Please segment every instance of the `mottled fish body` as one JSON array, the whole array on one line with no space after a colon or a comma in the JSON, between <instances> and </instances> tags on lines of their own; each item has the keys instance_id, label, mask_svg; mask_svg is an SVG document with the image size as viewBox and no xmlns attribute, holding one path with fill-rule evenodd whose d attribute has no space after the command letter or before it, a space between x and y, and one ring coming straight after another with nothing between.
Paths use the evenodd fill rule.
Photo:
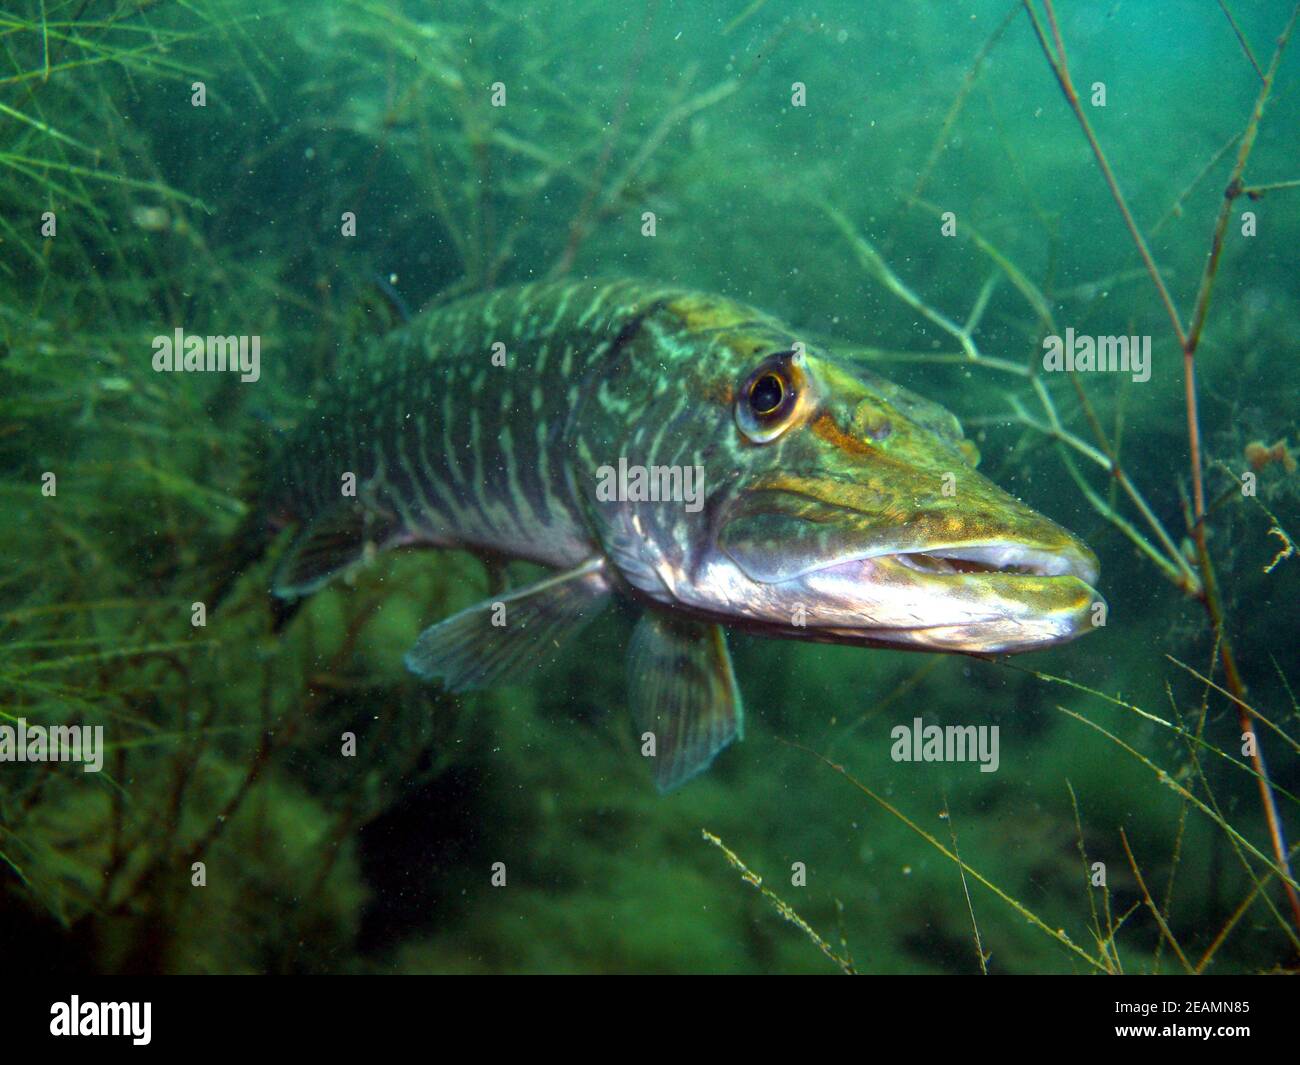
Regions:
<instances>
[{"instance_id":1,"label":"mottled fish body","mask_svg":"<svg viewBox=\"0 0 1300 1065\"><path fill-rule=\"evenodd\" d=\"M634 331L643 311L654 303L653 289L630 282L606 284L527 285L471 297L427 313L372 346L347 365L281 449L282 489L271 505L302 524L341 510L340 482L345 473L353 473L370 544L380 547L412 542L467 549L564 568L589 558L595 543L581 510L569 461L578 413L593 382L592 369L617 358L625 330ZM290 565L282 569L274 591L287 599L305 594L338 567L321 574Z\"/></svg>"},{"instance_id":2,"label":"mottled fish body","mask_svg":"<svg viewBox=\"0 0 1300 1065\"><path fill-rule=\"evenodd\" d=\"M1088 630L1098 563L1074 536L993 485L973 468L978 456L950 413L806 339L760 311L720 297L632 280L535 283L474 296L425 313L349 361L278 450L255 520L301 526L272 579L276 599L291 606L373 551L418 543L543 564L552 575L497 599L477 605L428 628L405 658L411 669L459 691L515 681L583 628L615 594L644 606L629 655L629 701L639 729L656 737L656 781L665 791L700 771L742 728L741 702L724 641L723 626L792 638L974 653L1013 652L1058 642Z\"/></svg>"}]
</instances>

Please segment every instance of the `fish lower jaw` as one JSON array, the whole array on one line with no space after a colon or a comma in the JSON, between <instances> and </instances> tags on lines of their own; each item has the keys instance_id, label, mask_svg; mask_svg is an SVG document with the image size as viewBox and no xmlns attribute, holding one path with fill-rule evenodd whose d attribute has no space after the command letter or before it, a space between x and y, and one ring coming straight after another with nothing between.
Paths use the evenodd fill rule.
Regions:
<instances>
[{"instance_id":1,"label":"fish lower jaw","mask_svg":"<svg viewBox=\"0 0 1300 1065\"><path fill-rule=\"evenodd\" d=\"M851 644L855 643L899 650L991 656L1009 655L1044 649L1073 640L1088 630L1083 628L1059 627L1048 624L1038 627L1012 626L1008 627L987 623L969 624L942 624L912 629L858 629L848 628L823 630L823 634L833 642Z\"/></svg>"},{"instance_id":2,"label":"fish lower jaw","mask_svg":"<svg viewBox=\"0 0 1300 1065\"><path fill-rule=\"evenodd\" d=\"M1105 603L1090 582L1063 566L1034 565L1034 560L1005 556L996 568L984 560L911 552L851 561L810 573L801 579L801 591L809 600L809 624L835 630L838 639L852 639L854 632L862 641L923 650L997 654L1030 650L1074 639L1101 623L1096 607Z\"/></svg>"}]
</instances>

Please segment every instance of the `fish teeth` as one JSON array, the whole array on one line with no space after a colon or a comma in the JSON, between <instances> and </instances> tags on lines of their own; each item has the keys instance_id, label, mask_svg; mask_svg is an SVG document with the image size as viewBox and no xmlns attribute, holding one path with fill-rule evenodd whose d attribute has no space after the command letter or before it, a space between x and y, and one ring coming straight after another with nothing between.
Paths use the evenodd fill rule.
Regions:
<instances>
[{"instance_id":1,"label":"fish teeth","mask_svg":"<svg viewBox=\"0 0 1300 1065\"><path fill-rule=\"evenodd\" d=\"M929 574L954 574L959 571L948 560L923 553L910 554L906 553L893 556L900 562L907 567L916 571Z\"/></svg>"}]
</instances>

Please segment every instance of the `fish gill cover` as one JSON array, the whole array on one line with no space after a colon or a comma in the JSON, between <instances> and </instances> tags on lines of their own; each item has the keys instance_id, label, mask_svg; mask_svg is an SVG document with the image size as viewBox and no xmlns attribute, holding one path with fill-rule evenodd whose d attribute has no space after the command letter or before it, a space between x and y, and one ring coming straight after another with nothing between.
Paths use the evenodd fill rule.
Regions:
<instances>
[{"instance_id":1,"label":"fish gill cover","mask_svg":"<svg viewBox=\"0 0 1300 1065\"><path fill-rule=\"evenodd\" d=\"M987 0L938 5L541 2L323 0L319 3L9 0L0 18L0 940L27 972L1268 972L1296 966L1300 797L1295 322L1300 319L1296 8L1281 2L1187 6Z\"/></svg>"}]
</instances>

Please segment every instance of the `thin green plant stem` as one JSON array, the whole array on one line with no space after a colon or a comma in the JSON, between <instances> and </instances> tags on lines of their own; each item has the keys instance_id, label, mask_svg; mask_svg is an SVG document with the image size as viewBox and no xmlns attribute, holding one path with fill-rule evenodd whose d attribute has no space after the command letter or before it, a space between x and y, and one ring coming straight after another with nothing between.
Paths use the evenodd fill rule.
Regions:
<instances>
[{"instance_id":1,"label":"thin green plant stem","mask_svg":"<svg viewBox=\"0 0 1300 1065\"><path fill-rule=\"evenodd\" d=\"M1224 0L1216 0L1228 21L1249 62L1261 80L1265 79L1265 74L1260 67L1252 49L1244 33L1236 19Z\"/></svg>"},{"instance_id":2,"label":"thin green plant stem","mask_svg":"<svg viewBox=\"0 0 1300 1065\"><path fill-rule=\"evenodd\" d=\"M823 954L837 965L845 975L856 975L857 971L851 959L836 952L825 939L821 936L787 903L762 882L762 878L751 870L719 837L705 829L701 829L702 838L721 851L729 864L740 873L743 879L757 890L777 911L783 918L804 933L818 948Z\"/></svg>"},{"instance_id":3,"label":"thin green plant stem","mask_svg":"<svg viewBox=\"0 0 1300 1065\"><path fill-rule=\"evenodd\" d=\"M1266 855L1251 843L1218 812L1194 795L1168 772L1104 727L1076 712L1057 704L1059 711L1093 729L1109 739L1155 774L1159 780L1194 805L1219 826L1223 831L1268 868L1287 880L1291 879L1289 873L1285 873Z\"/></svg>"},{"instance_id":4,"label":"thin green plant stem","mask_svg":"<svg viewBox=\"0 0 1300 1065\"><path fill-rule=\"evenodd\" d=\"M847 772L845 768L812 749L782 738L784 743L811 755L842 776L874 802L905 825L948 859L956 864L969 876L985 887L1029 922L1098 971L1106 972L1106 965L1075 943L1061 930L1052 928L1025 906L967 863L928 832L887 801Z\"/></svg>"},{"instance_id":5,"label":"thin green plant stem","mask_svg":"<svg viewBox=\"0 0 1300 1065\"><path fill-rule=\"evenodd\" d=\"M964 896L972 926L974 941L980 968L981 974L987 976L988 972L987 964L988 956L985 952L965 871L959 861L958 869ZM945 792L942 796L943 804L943 818L948 826L953 853L960 860L960 854L956 831L953 822L951 808Z\"/></svg>"},{"instance_id":6,"label":"thin green plant stem","mask_svg":"<svg viewBox=\"0 0 1300 1065\"><path fill-rule=\"evenodd\" d=\"M1236 704L1253 718L1259 720L1267 726L1294 750L1300 755L1300 744L1280 727L1252 706L1234 695L1189 665L1166 653L1165 657L1203 683Z\"/></svg>"},{"instance_id":7,"label":"thin green plant stem","mask_svg":"<svg viewBox=\"0 0 1300 1065\"><path fill-rule=\"evenodd\" d=\"M1088 860L1078 800L1071 782L1067 779L1065 783L1069 794L1076 828L1077 846L1081 861L1085 887L1090 909L1095 939L1103 956L1113 963L1113 967L1108 963L1108 970L1115 973L1123 972L1114 938L1114 931L1109 902L1109 888L1103 880L1102 890L1108 930L1107 934L1103 936L1100 923L1100 918L1093 891L1087 890L1091 885L1091 868Z\"/></svg>"},{"instance_id":8,"label":"thin green plant stem","mask_svg":"<svg viewBox=\"0 0 1300 1065\"><path fill-rule=\"evenodd\" d=\"M1091 127L1071 79L1066 52L1052 0L1043 1L1053 41L1051 45L1031 0L1023 1L1039 43L1069 105L1084 132L1107 185L1159 295L1184 356L1184 384L1193 495L1192 533L1201 574L1201 599L1221 646L1223 666L1230 691L1244 701L1245 688L1227 632L1213 564L1209 555L1205 524L1205 498L1194 356L1205 324L1233 200L1241 194L1243 171L1251 153L1279 64L1300 12L1297 3L1280 37L1239 146L1235 166L1221 205L1189 328L1185 330L1160 272L1131 213L1104 152ZM1300 930L1300 887L1290 874L1288 847L1260 743L1256 739L1252 755L1267 829L1278 867L1285 872L1283 882L1297 930ZM1254 734L1253 721L1239 709L1243 731Z\"/></svg>"}]
</instances>

